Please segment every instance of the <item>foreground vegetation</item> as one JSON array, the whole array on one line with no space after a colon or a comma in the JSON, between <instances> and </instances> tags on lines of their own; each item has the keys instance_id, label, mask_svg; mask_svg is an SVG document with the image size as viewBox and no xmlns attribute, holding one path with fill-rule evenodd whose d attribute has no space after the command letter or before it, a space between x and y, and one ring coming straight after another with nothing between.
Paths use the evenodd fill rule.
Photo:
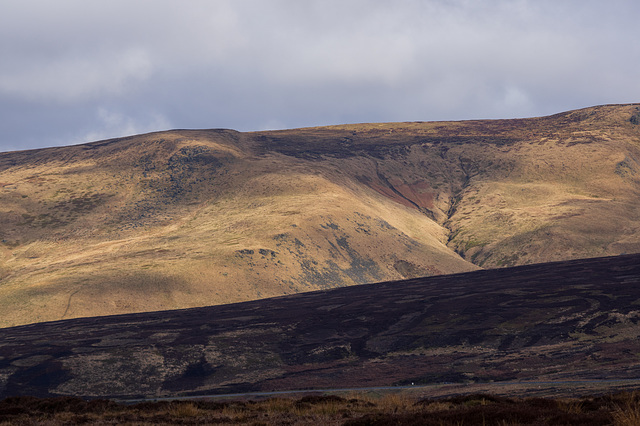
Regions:
<instances>
[{"instance_id":1,"label":"foreground vegetation","mask_svg":"<svg viewBox=\"0 0 640 426\"><path fill-rule=\"evenodd\" d=\"M66 397L42 399L30 397L13 397L0 401L0 425L19 425L42 424L52 425L83 424L195 424L296 425L311 424L360 426L371 425L593 425L640 425L640 391L570 399L532 398L510 398L481 394L459 396L442 399L421 399L398 393L377 397L355 394L345 396L329 395L310 395L297 398L272 398L254 401L239 400L229 401L216 401L208 400L145 402L132 405L120 404L110 400L98 400L86 401L78 398Z\"/></svg>"}]
</instances>

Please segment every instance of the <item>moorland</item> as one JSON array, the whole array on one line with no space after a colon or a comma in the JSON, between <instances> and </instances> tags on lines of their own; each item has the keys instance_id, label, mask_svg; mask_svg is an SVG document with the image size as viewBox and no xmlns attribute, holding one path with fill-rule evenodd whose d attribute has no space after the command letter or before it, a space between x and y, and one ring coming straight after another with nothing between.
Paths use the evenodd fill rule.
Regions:
<instances>
[{"instance_id":1,"label":"moorland","mask_svg":"<svg viewBox=\"0 0 640 426\"><path fill-rule=\"evenodd\" d=\"M186 308L231 303L330 288L546 262L640 252L640 108L639 104L598 106L544 117L524 119L355 124L287 130L242 133L230 130L175 130L77 145L0 154L0 327L74 318Z\"/></svg>"},{"instance_id":2,"label":"moorland","mask_svg":"<svg viewBox=\"0 0 640 426\"><path fill-rule=\"evenodd\" d=\"M294 398L270 398L262 400L236 400L214 401L204 399L192 401L143 402L129 405L106 400L85 401L81 399L68 397L43 399L27 397L10 398L0 402L0 422L25 424L38 423L55 426L73 424L198 425L207 424L254 425L314 425L375 426L404 425L408 426L515 425L633 426L640 420L639 397L637 393L622 392L610 395L574 398L511 398L481 394L475 394L437 399L422 398L397 392L382 396L357 393L341 395L307 395Z\"/></svg>"},{"instance_id":3,"label":"moorland","mask_svg":"<svg viewBox=\"0 0 640 426\"><path fill-rule=\"evenodd\" d=\"M176 130L55 148L0 154L0 399L0 423L207 424L523 424L630 425L639 423L640 347L640 104L600 106L531 119L360 124L250 133L227 130ZM268 395L287 390L287 398Z\"/></svg>"},{"instance_id":4,"label":"moorland","mask_svg":"<svg viewBox=\"0 0 640 426\"><path fill-rule=\"evenodd\" d=\"M629 390L639 386L640 368L640 255L636 254L496 269L339 288L219 306L64 320L0 329L0 398L23 395L40 397L69 396L131 400L253 392L398 386L424 386L423 395L432 397L469 392L495 393L497 388L507 389L512 396L525 389L524 395L580 395L605 390Z\"/></svg>"}]
</instances>

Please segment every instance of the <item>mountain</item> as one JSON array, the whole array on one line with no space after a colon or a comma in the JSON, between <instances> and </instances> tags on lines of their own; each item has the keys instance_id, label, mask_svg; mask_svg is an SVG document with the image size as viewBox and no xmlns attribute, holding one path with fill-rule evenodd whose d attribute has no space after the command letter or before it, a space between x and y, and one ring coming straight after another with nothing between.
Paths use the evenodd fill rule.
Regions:
<instances>
[{"instance_id":1,"label":"mountain","mask_svg":"<svg viewBox=\"0 0 640 426\"><path fill-rule=\"evenodd\" d=\"M511 387L556 383L560 386L584 386L576 381L591 381L605 390L622 385L638 385L640 376L639 351L640 254L523 266L341 288L221 306L76 319L0 329L0 398L19 395L127 398L217 394L297 389L316 389L417 384L516 382Z\"/></svg>"},{"instance_id":2,"label":"mountain","mask_svg":"<svg viewBox=\"0 0 640 426\"><path fill-rule=\"evenodd\" d=\"M71 146L0 154L0 327L78 317L206 306L351 285L542 262L640 252L640 104L601 106L530 119L362 124L244 133L228 130L175 130Z\"/></svg>"}]
</instances>

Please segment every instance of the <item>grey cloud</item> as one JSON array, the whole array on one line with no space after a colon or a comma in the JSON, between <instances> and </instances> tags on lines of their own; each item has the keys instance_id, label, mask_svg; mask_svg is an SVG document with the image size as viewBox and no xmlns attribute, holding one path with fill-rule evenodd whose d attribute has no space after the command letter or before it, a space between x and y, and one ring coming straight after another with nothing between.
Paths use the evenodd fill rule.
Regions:
<instances>
[{"instance_id":1,"label":"grey cloud","mask_svg":"<svg viewBox=\"0 0 640 426\"><path fill-rule=\"evenodd\" d=\"M635 45L638 33L636 21L640 5L630 0L597 1L499 0L482 2L459 0L424 1L336 0L196 0L184 3L165 0L56 1L37 0L28 2L9 1L0 21L0 150L67 144L173 127L190 128L230 127L240 130L332 124L349 122L495 118L541 115L597 104L640 101L640 88L637 77L640 54Z\"/></svg>"},{"instance_id":2,"label":"grey cloud","mask_svg":"<svg viewBox=\"0 0 640 426\"><path fill-rule=\"evenodd\" d=\"M70 103L103 97L123 96L123 92L135 84L146 80L150 72L150 62L144 51L133 49L122 51L112 52L98 56L80 55L76 54L52 60L44 64L35 64L30 67L26 66L18 72L3 74L0 79L0 93L8 97L21 98L38 102L52 101L58 103Z\"/></svg>"}]
</instances>

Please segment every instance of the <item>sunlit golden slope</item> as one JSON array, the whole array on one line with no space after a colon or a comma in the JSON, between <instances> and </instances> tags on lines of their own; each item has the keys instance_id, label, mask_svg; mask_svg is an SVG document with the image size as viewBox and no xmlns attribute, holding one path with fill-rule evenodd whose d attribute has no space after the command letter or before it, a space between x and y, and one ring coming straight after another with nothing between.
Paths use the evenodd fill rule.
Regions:
<instances>
[{"instance_id":1,"label":"sunlit golden slope","mask_svg":"<svg viewBox=\"0 0 640 426\"><path fill-rule=\"evenodd\" d=\"M162 132L76 146L0 154L0 294L1 326L73 317L211 305L324 288L468 270L581 257L640 252L640 107L636 105L595 107L536 119L450 122L366 124L252 133L218 130Z\"/></svg>"}]
</instances>

